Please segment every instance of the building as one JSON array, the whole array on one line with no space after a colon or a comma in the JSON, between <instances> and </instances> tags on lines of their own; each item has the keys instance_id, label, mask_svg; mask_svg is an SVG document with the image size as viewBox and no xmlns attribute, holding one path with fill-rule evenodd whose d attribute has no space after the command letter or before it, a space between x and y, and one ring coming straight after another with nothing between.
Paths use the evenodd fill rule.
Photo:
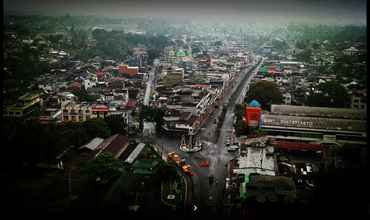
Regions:
<instances>
[{"instance_id":1,"label":"building","mask_svg":"<svg viewBox=\"0 0 370 220\"><path fill-rule=\"evenodd\" d=\"M357 90L352 92L351 99L351 108L354 109L362 109L366 110L367 108L367 93L366 89L364 90Z\"/></svg>"},{"instance_id":2,"label":"building","mask_svg":"<svg viewBox=\"0 0 370 220\"><path fill-rule=\"evenodd\" d=\"M253 99L245 109L245 121L247 125L247 127L251 127L254 128L259 127L261 112L261 106L259 102Z\"/></svg>"},{"instance_id":3,"label":"building","mask_svg":"<svg viewBox=\"0 0 370 220\"><path fill-rule=\"evenodd\" d=\"M276 203L274 202L288 201L293 202L296 197L296 187L294 182L292 178L283 176L254 175L251 175L245 185L246 189L246 199L253 199L258 202L262 203L267 202Z\"/></svg>"},{"instance_id":4,"label":"building","mask_svg":"<svg viewBox=\"0 0 370 220\"><path fill-rule=\"evenodd\" d=\"M287 92L283 94L283 100L284 104L289 105L290 105L292 101L292 97L290 93Z\"/></svg>"},{"instance_id":5,"label":"building","mask_svg":"<svg viewBox=\"0 0 370 220\"><path fill-rule=\"evenodd\" d=\"M74 122L82 122L92 118L92 110L91 105L90 105L86 103L78 103L71 101L67 101L69 102L64 102L61 107L62 109L62 118L63 122L71 121Z\"/></svg>"},{"instance_id":6,"label":"building","mask_svg":"<svg viewBox=\"0 0 370 220\"><path fill-rule=\"evenodd\" d=\"M104 118L108 115L109 109L109 107L103 104L92 104L91 107L91 118Z\"/></svg>"},{"instance_id":7,"label":"building","mask_svg":"<svg viewBox=\"0 0 370 220\"><path fill-rule=\"evenodd\" d=\"M324 137L327 135L332 135L337 143L343 144L346 143L366 144L367 130L367 115L365 110L361 110L346 108L335 108L313 107L303 106L281 105L271 105L271 111L263 114L261 121L261 129L269 135L277 136L294 137L298 139L304 137L314 139L320 142L324 141Z\"/></svg>"},{"instance_id":8,"label":"building","mask_svg":"<svg viewBox=\"0 0 370 220\"><path fill-rule=\"evenodd\" d=\"M130 77L132 77L136 76L139 72L139 67L135 66L136 67L132 67L127 65L122 64L118 66L118 72L121 74L126 75Z\"/></svg>"},{"instance_id":9,"label":"building","mask_svg":"<svg viewBox=\"0 0 370 220\"><path fill-rule=\"evenodd\" d=\"M22 117L28 115L33 111L35 106L41 102L41 99L39 94L35 93L26 93L17 99L16 103L12 105L6 107L6 110L4 111L3 116L8 117Z\"/></svg>"},{"instance_id":10,"label":"building","mask_svg":"<svg viewBox=\"0 0 370 220\"><path fill-rule=\"evenodd\" d=\"M106 138L103 142L96 147L94 151L95 151L95 157L102 153L108 153L112 154L114 158L118 158L125 152L129 145L128 137L124 135L119 134L115 134L110 137Z\"/></svg>"},{"instance_id":11,"label":"building","mask_svg":"<svg viewBox=\"0 0 370 220\"><path fill-rule=\"evenodd\" d=\"M146 137L153 137L151 136L155 135L156 129L156 123L154 122L145 122L144 120L143 131L143 136Z\"/></svg>"},{"instance_id":12,"label":"building","mask_svg":"<svg viewBox=\"0 0 370 220\"><path fill-rule=\"evenodd\" d=\"M354 47L349 47L351 48L348 48L344 50L343 51L344 54L350 56L356 55L360 52L359 51L358 49Z\"/></svg>"},{"instance_id":13,"label":"building","mask_svg":"<svg viewBox=\"0 0 370 220\"><path fill-rule=\"evenodd\" d=\"M184 69L173 66L173 67L162 71L161 75L162 75L160 82L160 84L170 87L175 86L181 84L184 80Z\"/></svg>"},{"instance_id":14,"label":"building","mask_svg":"<svg viewBox=\"0 0 370 220\"><path fill-rule=\"evenodd\" d=\"M145 147L145 144L143 143L139 143L136 147L130 154L126 159L125 162L130 163L128 164L133 164L138 157L139 155Z\"/></svg>"},{"instance_id":15,"label":"building","mask_svg":"<svg viewBox=\"0 0 370 220\"><path fill-rule=\"evenodd\" d=\"M276 166L276 158L274 154L274 147L270 146L267 142L268 138L263 137L261 138L256 138L248 139L241 143L240 152L240 156L236 159L237 161L236 165L233 170L233 173L238 174L244 174L247 178L251 174L255 174L275 176L277 167Z\"/></svg>"},{"instance_id":16,"label":"building","mask_svg":"<svg viewBox=\"0 0 370 220\"><path fill-rule=\"evenodd\" d=\"M87 149L91 151L97 150L95 149L105 140L102 138L97 137L93 139L88 143L80 147L79 149Z\"/></svg>"}]
</instances>

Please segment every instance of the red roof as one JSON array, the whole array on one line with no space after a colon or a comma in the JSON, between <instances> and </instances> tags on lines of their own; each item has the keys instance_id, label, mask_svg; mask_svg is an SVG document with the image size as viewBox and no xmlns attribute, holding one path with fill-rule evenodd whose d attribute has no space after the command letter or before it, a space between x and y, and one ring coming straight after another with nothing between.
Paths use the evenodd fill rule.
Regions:
<instances>
[{"instance_id":1,"label":"red roof","mask_svg":"<svg viewBox=\"0 0 370 220\"><path fill-rule=\"evenodd\" d=\"M92 111L100 111L107 112L109 110L108 106L101 104L93 104L92 107Z\"/></svg>"},{"instance_id":2,"label":"red roof","mask_svg":"<svg viewBox=\"0 0 370 220\"><path fill-rule=\"evenodd\" d=\"M81 83L77 82L72 82L69 86L69 88L77 89L81 89Z\"/></svg>"},{"instance_id":3,"label":"red roof","mask_svg":"<svg viewBox=\"0 0 370 220\"><path fill-rule=\"evenodd\" d=\"M108 152L112 154L113 154L114 157L117 158L127 149L128 143L128 137L124 135L118 134L116 134L104 140L96 149L97 151L102 152Z\"/></svg>"},{"instance_id":4,"label":"red roof","mask_svg":"<svg viewBox=\"0 0 370 220\"><path fill-rule=\"evenodd\" d=\"M133 108L135 108L137 103L137 101L133 100L128 100L127 105L126 103L126 107Z\"/></svg>"},{"instance_id":5,"label":"red roof","mask_svg":"<svg viewBox=\"0 0 370 220\"><path fill-rule=\"evenodd\" d=\"M100 78L104 76L104 74L101 70L97 70L96 73L97 78Z\"/></svg>"},{"instance_id":6,"label":"red roof","mask_svg":"<svg viewBox=\"0 0 370 220\"><path fill-rule=\"evenodd\" d=\"M132 76L138 74L138 67L130 67L127 65L119 65L118 68L118 72L121 74L126 74Z\"/></svg>"},{"instance_id":7,"label":"red roof","mask_svg":"<svg viewBox=\"0 0 370 220\"><path fill-rule=\"evenodd\" d=\"M273 141L272 143L274 147L279 149L298 150L313 150L317 151L318 150L322 150L322 148L321 144L305 143L301 142L283 141Z\"/></svg>"}]
</instances>

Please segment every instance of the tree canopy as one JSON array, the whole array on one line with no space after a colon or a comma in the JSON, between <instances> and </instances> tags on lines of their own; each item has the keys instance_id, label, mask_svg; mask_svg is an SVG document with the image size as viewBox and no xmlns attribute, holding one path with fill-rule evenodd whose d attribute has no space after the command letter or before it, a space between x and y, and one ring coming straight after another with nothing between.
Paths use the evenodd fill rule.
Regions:
<instances>
[{"instance_id":1,"label":"tree canopy","mask_svg":"<svg viewBox=\"0 0 370 220\"><path fill-rule=\"evenodd\" d=\"M254 99L258 101L261 105L262 109L267 109L269 108L271 104L278 104L282 103L282 95L276 83L268 81L262 80L250 86L250 89L247 94L246 99L245 99L248 103Z\"/></svg>"},{"instance_id":2,"label":"tree canopy","mask_svg":"<svg viewBox=\"0 0 370 220\"><path fill-rule=\"evenodd\" d=\"M327 82L319 85L318 89L319 89L320 93L310 93L310 94L307 98L306 104L310 106L323 107L348 107L350 102L350 98L348 93L346 89L340 84L336 82Z\"/></svg>"},{"instance_id":3,"label":"tree canopy","mask_svg":"<svg viewBox=\"0 0 370 220\"><path fill-rule=\"evenodd\" d=\"M86 163L83 167L83 172L85 173L93 179L100 178L101 182L105 183L110 181L120 176L121 173L124 166L123 161L116 159L109 153L101 153L93 160Z\"/></svg>"},{"instance_id":4,"label":"tree canopy","mask_svg":"<svg viewBox=\"0 0 370 220\"><path fill-rule=\"evenodd\" d=\"M144 106L142 106L140 114L140 120L142 121L144 120L152 122L156 122L157 129L160 128L163 123L164 110L159 108L155 108Z\"/></svg>"}]
</instances>

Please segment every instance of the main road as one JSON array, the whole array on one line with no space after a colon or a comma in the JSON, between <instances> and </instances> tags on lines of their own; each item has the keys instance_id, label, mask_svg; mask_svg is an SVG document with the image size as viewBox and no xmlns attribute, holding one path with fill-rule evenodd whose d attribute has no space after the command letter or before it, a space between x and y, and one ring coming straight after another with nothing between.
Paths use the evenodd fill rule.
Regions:
<instances>
[{"instance_id":1,"label":"main road","mask_svg":"<svg viewBox=\"0 0 370 220\"><path fill-rule=\"evenodd\" d=\"M187 163L191 165L194 176L192 177L193 185L193 203L197 208L192 215L213 214L221 214L218 212L222 211L222 198L225 185L226 169L226 165L236 154L227 152L224 146L225 141L233 130L234 106L242 100L249 86L249 82L263 61L261 58L258 58L258 62L242 70L238 79L235 79L235 84L232 91L224 97L224 103L228 103L225 116L222 123L221 131L218 137L215 137L215 133L216 126L213 121L220 116L222 110L221 107L212 115L204 126L200 133L204 145L202 151L195 153L185 153L179 150L180 137L158 136L154 139L154 143L160 146L160 150L164 156L173 151L177 152L180 156L186 159ZM200 167L198 163L207 160L209 164L209 168ZM214 183L210 185L208 176L214 176Z\"/></svg>"}]
</instances>

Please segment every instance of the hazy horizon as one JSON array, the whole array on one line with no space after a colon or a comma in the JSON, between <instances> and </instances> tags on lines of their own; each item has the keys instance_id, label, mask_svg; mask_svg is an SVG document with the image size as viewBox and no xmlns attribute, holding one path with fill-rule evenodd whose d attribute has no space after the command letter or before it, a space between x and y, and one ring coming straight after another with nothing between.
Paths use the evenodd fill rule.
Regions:
<instances>
[{"instance_id":1,"label":"hazy horizon","mask_svg":"<svg viewBox=\"0 0 370 220\"><path fill-rule=\"evenodd\" d=\"M294 22L301 23L332 24L347 25L345 24L366 25L366 10L367 0L357 0L353 1L337 0L314 0L310 1L298 0L282 0L278 1L268 0L251 1L247 0L229 0L225 2L208 0L204 1L175 1L161 0L157 1L141 0L136 0L135 2L112 0L102 1L72 0L56 0L52 1L34 0L5 0L3 4L5 13L37 14L50 15L61 15L65 14L76 15L90 15L112 17L154 17L174 19L182 19L204 21L216 21L242 23L261 23L268 24L289 23Z\"/></svg>"}]
</instances>

